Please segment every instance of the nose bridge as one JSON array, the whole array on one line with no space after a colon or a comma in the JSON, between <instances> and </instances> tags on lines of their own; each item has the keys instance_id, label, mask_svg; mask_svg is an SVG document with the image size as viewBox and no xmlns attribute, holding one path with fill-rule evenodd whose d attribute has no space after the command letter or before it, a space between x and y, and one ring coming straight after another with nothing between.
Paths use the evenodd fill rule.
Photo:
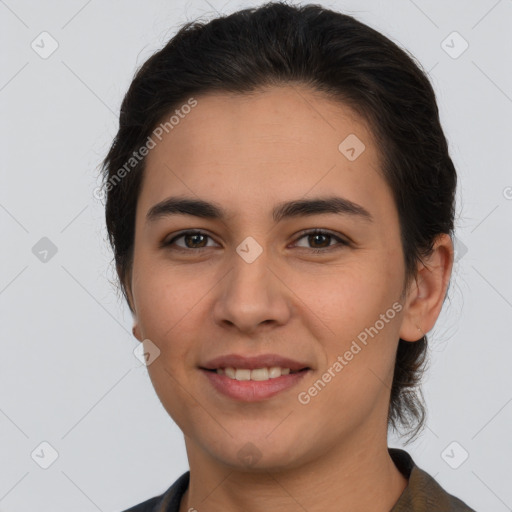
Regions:
<instances>
[{"instance_id":1,"label":"nose bridge","mask_svg":"<svg viewBox=\"0 0 512 512\"><path fill-rule=\"evenodd\" d=\"M230 261L231 270L222 282L222 290L217 298L214 310L217 322L228 322L237 326L243 330L252 330L264 322L273 321L280 323L285 322L288 314L287 299L284 286L276 276L269 257L269 252L262 247L255 240L248 236L237 248Z\"/></svg>"},{"instance_id":2,"label":"nose bridge","mask_svg":"<svg viewBox=\"0 0 512 512\"><path fill-rule=\"evenodd\" d=\"M270 262L268 250L264 250L251 236L236 247L236 255L233 255L233 270L231 273L231 285L235 288L231 291L242 295L241 297L258 294L268 296L270 283L268 278Z\"/></svg>"}]
</instances>

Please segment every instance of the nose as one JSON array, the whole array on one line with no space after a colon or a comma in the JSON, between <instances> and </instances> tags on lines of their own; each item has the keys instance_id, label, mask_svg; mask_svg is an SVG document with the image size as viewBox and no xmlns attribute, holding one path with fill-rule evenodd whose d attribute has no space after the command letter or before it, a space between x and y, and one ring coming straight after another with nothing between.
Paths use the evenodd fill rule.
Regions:
<instances>
[{"instance_id":1,"label":"nose","mask_svg":"<svg viewBox=\"0 0 512 512\"><path fill-rule=\"evenodd\" d=\"M232 270L222 280L217 289L218 295L215 300L213 311L216 322L224 327L228 326L235 327L240 331L250 334L262 329L262 326L282 326L289 320L291 313L291 299L292 293L279 275L279 270L272 265L264 251L257 259L249 263L236 253L233 256Z\"/></svg>"}]
</instances>

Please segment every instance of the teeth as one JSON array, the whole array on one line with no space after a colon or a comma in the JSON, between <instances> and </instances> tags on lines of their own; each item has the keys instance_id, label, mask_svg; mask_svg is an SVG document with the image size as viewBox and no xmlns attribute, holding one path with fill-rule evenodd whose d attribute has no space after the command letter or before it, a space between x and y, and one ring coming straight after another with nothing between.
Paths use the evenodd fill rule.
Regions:
<instances>
[{"instance_id":1,"label":"teeth","mask_svg":"<svg viewBox=\"0 0 512 512\"><path fill-rule=\"evenodd\" d=\"M232 367L223 368L216 369L217 374L223 374L232 379L243 381L251 380L258 381L263 381L279 377L282 375L286 375L290 373L290 368L273 367L267 368L260 368L251 370L249 369L236 369Z\"/></svg>"},{"instance_id":2,"label":"teeth","mask_svg":"<svg viewBox=\"0 0 512 512\"><path fill-rule=\"evenodd\" d=\"M243 381L250 380L251 378L251 370L247 369L236 369L235 372L235 379L239 381Z\"/></svg>"},{"instance_id":3,"label":"teeth","mask_svg":"<svg viewBox=\"0 0 512 512\"><path fill-rule=\"evenodd\" d=\"M250 376L251 380L261 381L270 379L269 378L269 370L266 368L262 368L260 369L256 369L252 370Z\"/></svg>"},{"instance_id":4,"label":"teeth","mask_svg":"<svg viewBox=\"0 0 512 512\"><path fill-rule=\"evenodd\" d=\"M235 369L231 367L227 367L224 371L226 376L232 379L235 379ZM219 373L219 369L218 368L217 373Z\"/></svg>"}]
</instances>

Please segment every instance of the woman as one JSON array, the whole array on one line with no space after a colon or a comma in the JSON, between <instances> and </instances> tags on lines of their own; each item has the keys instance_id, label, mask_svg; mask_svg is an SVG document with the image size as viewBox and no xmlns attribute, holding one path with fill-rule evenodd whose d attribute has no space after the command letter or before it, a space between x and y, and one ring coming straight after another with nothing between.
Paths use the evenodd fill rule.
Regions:
<instances>
[{"instance_id":1,"label":"woman","mask_svg":"<svg viewBox=\"0 0 512 512\"><path fill-rule=\"evenodd\" d=\"M366 511L472 511L465 503L447 493L432 477L416 466L407 451L387 447L387 428L404 427L413 438L424 425L424 409L418 388L427 348L426 335L438 319L448 288L453 260L454 203L456 174L439 120L435 96L428 79L410 56L381 34L348 16L313 5L294 7L278 2L202 23L189 23L139 69L122 104L119 131L104 162L106 221L121 286L134 317L134 335L142 344L149 375L163 406L184 433L190 468L166 492L128 510L133 511Z\"/></svg>"}]
</instances>

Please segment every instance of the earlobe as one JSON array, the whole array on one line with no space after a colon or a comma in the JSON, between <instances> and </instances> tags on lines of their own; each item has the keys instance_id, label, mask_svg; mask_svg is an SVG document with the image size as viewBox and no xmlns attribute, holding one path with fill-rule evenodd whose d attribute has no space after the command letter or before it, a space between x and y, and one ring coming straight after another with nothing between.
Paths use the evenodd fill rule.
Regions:
<instances>
[{"instance_id":1,"label":"earlobe","mask_svg":"<svg viewBox=\"0 0 512 512\"><path fill-rule=\"evenodd\" d=\"M131 286L126 286L125 284L126 297L128 301L128 304L132 313L132 316L134 320L134 324L132 328L132 333L135 338L140 342L144 339L140 331L137 319L137 314L134 305L133 297L132 295Z\"/></svg>"},{"instance_id":2,"label":"earlobe","mask_svg":"<svg viewBox=\"0 0 512 512\"><path fill-rule=\"evenodd\" d=\"M414 287L408 292L400 334L401 339L412 342L417 341L432 329L440 313L446 294L450 278L453 262L453 244L449 234L441 234L437 238L430 255L420 263L414 281Z\"/></svg>"}]
</instances>

